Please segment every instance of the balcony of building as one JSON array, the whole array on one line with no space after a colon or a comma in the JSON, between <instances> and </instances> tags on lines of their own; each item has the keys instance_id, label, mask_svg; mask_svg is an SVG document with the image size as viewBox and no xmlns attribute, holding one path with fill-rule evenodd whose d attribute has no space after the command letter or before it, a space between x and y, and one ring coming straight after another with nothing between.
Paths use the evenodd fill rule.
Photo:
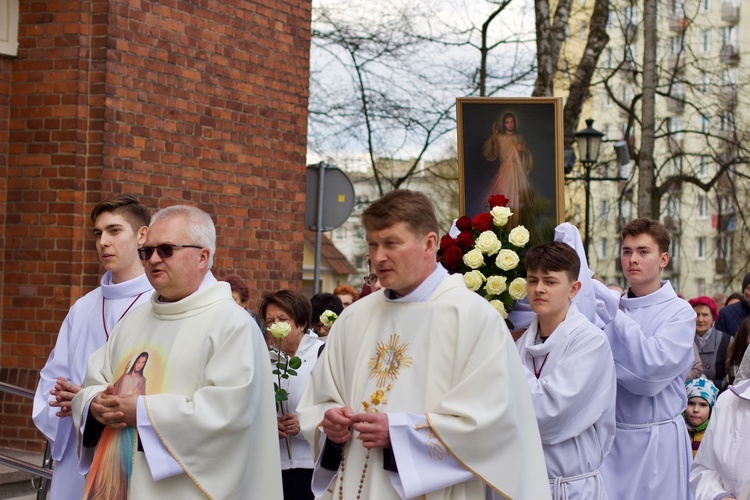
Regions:
<instances>
[{"instance_id":1,"label":"balcony of building","mask_svg":"<svg viewBox=\"0 0 750 500\"><path fill-rule=\"evenodd\" d=\"M737 102L737 86L733 84L724 84L719 87L719 103L724 109L731 110L735 109Z\"/></svg>"},{"instance_id":2,"label":"balcony of building","mask_svg":"<svg viewBox=\"0 0 750 500\"><path fill-rule=\"evenodd\" d=\"M721 7L722 21L729 23L738 23L740 18L740 10L738 2L732 1L724 0Z\"/></svg>"},{"instance_id":3,"label":"balcony of building","mask_svg":"<svg viewBox=\"0 0 750 500\"><path fill-rule=\"evenodd\" d=\"M674 113L680 113L684 111L685 104L684 95L677 95L673 96L666 97L667 107L668 111Z\"/></svg>"},{"instance_id":4,"label":"balcony of building","mask_svg":"<svg viewBox=\"0 0 750 500\"><path fill-rule=\"evenodd\" d=\"M684 137L680 134L675 134L667 138L667 144L669 151L672 155L678 155L683 152L684 142Z\"/></svg>"},{"instance_id":5,"label":"balcony of building","mask_svg":"<svg viewBox=\"0 0 750 500\"><path fill-rule=\"evenodd\" d=\"M714 264L715 262L715 273L718 275L722 275L731 271L726 258L720 257L715 259Z\"/></svg>"},{"instance_id":6,"label":"balcony of building","mask_svg":"<svg viewBox=\"0 0 750 500\"><path fill-rule=\"evenodd\" d=\"M676 73L683 71L685 66L685 55L681 53L676 53L667 55L667 67L671 70Z\"/></svg>"},{"instance_id":7,"label":"balcony of building","mask_svg":"<svg viewBox=\"0 0 750 500\"><path fill-rule=\"evenodd\" d=\"M720 63L725 64L734 65L738 63L740 58L738 48L735 44L726 44L721 48L720 55Z\"/></svg>"},{"instance_id":8,"label":"balcony of building","mask_svg":"<svg viewBox=\"0 0 750 500\"><path fill-rule=\"evenodd\" d=\"M669 17L669 27L672 32L683 33L689 24L689 20L683 14L679 14L675 13Z\"/></svg>"}]
</instances>

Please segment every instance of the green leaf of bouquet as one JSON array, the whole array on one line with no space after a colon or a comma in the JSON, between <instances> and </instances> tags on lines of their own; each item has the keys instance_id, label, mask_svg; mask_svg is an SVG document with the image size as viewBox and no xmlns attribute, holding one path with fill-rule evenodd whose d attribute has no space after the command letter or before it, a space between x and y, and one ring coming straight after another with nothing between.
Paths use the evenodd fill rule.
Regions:
<instances>
[{"instance_id":1,"label":"green leaf of bouquet","mask_svg":"<svg viewBox=\"0 0 750 500\"><path fill-rule=\"evenodd\" d=\"M289 362L289 366L293 369L297 369L301 367L302 365L302 360L298 357L294 356Z\"/></svg>"},{"instance_id":2,"label":"green leaf of bouquet","mask_svg":"<svg viewBox=\"0 0 750 500\"><path fill-rule=\"evenodd\" d=\"M297 371L293 369L289 369L287 372L289 376L297 375Z\"/></svg>"}]
</instances>

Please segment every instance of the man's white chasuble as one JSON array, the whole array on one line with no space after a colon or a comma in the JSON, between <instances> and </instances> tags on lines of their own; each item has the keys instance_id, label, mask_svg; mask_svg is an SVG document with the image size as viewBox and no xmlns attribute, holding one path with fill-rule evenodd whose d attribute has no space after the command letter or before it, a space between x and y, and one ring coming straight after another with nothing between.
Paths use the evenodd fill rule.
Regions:
<instances>
[{"instance_id":1,"label":"man's white chasuble","mask_svg":"<svg viewBox=\"0 0 750 500\"><path fill-rule=\"evenodd\" d=\"M462 275L444 278L427 300L418 302L392 302L380 291L350 306L334 324L328 343L315 367L298 409L301 425L317 459L320 453L320 424L327 409L349 405L355 412L386 412L391 420L410 423L409 414L423 417L424 425L412 424L411 433L423 434L419 440L395 440L392 429L391 440L396 458L408 454L420 462L409 470L420 475L431 468L430 462L453 460L470 472L464 482L440 487L423 495L427 499L480 499L485 497L485 484L503 497L521 499L547 499L550 495L538 429L531 400L517 352L502 318L485 300L465 287ZM360 492L362 499L386 499L399 498L389 475L396 474L383 469L383 449L367 451L357 439L356 435L344 448L344 471L340 469L325 498L355 499ZM398 451L399 446L423 446L422 450Z\"/></svg>"},{"instance_id":2,"label":"man's white chasuble","mask_svg":"<svg viewBox=\"0 0 750 500\"><path fill-rule=\"evenodd\" d=\"M144 436L142 450L134 428L130 427L109 439L106 428L96 448L83 448L82 464L95 449L89 483L97 469L104 491L122 491L122 482L126 485L127 499L187 499L198 498L235 499L280 499L282 494L276 418L269 355L255 324L245 310L235 304L228 284L220 281L202 289L175 303L160 303L155 292L150 303L132 312L119 323L108 343L91 356L83 390L74 399L72 412L79 429L87 404L95 395L142 365L136 361L148 352L148 358L142 370L146 395L141 395L151 425L163 445L156 452L168 453L166 461L177 461L179 474L157 480L152 478L158 461L153 462ZM115 469L117 458L101 449L106 445L118 447L124 468ZM122 477L123 470L131 476Z\"/></svg>"}]
</instances>

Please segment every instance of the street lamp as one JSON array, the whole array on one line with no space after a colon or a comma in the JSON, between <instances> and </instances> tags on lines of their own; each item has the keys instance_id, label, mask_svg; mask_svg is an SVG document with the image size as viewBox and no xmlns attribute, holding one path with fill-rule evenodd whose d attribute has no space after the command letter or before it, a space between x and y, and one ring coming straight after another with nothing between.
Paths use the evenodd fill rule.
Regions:
<instances>
[{"instance_id":1,"label":"street lamp","mask_svg":"<svg viewBox=\"0 0 750 500\"><path fill-rule=\"evenodd\" d=\"M594 120L590 118L586 120L587 127L575 134L581 162L584 168L585 196L585 226L584 247L587 260L589 255L590 233L590 196L591 170L596 163L598 159L603 133L597 130L592 127Z\"/></svg>"}]
</instances>

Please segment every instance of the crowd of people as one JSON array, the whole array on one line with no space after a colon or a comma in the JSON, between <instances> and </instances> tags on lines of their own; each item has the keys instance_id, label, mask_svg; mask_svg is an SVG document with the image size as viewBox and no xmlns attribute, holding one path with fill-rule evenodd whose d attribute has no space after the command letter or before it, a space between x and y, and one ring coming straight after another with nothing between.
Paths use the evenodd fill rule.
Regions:
<instances>
[{"instance_id":1,"label":"crowd of people","mask_svg":"<svg viewBox=\"0 0 750 500\"><path fill-rule=\"evenodd\" d=\"M577 230L567 223L558 227L554 241L531 247L526 254L528 320L511 333L502 317L482 296L468 290L461 275L451 275L437 262L438 226L430 199L419 193L397 189L373 203L362 215L369 251L368 272L359 291L348 285L308 298L297 289L269 291L253 311L248 283L236 273L216 279L212 272L217 233L210 216L198 208L176 205L153 214L131 195L118 195L97 205L91 215L97 252L105 272L100 286L76 302L61 327L57 342L41 374L33 409L33 420L49 441L55 466L50 499L191 498L345 499L434 498L497 499L747 499L750 495L750 453L744 445L750 431L750 272L743 279L742 292L720 301L704 295L684 301L660 275L668 262L669 232L655 220L635 218L622 231L622 268L630 287L623 290L597 282L588 267Z\"/></svg>"}]
</instances>

